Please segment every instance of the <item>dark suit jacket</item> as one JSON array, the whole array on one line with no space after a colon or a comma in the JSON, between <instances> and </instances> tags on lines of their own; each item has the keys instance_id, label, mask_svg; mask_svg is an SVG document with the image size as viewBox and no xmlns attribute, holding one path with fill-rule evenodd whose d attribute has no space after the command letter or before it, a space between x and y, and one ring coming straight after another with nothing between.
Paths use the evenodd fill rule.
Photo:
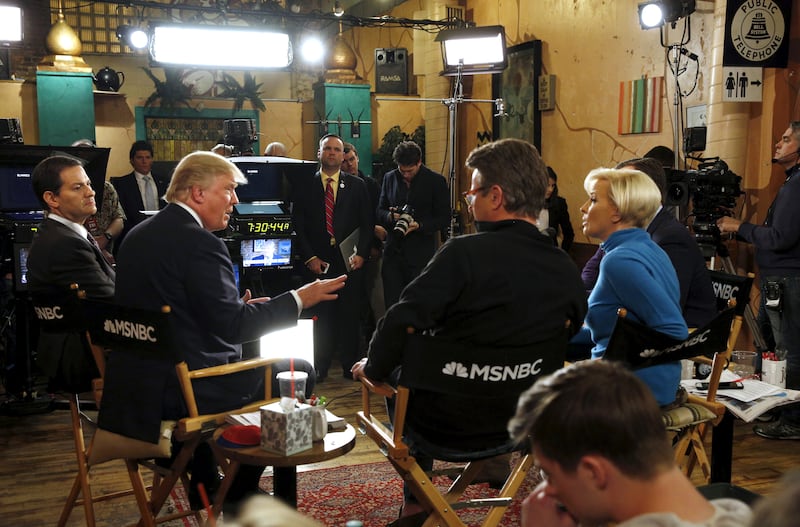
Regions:
<instances>
[{"instance_id":1,"label":"dark suit jacket","mask_svg":"<svg viewBox=\"0 0 800 527\"><path fill-rule=\"evenodd\" d=\"M695 240L687 228L668 212L663 207L651 222L647 229L652 238L668 255L675 269L680 287L680 303L686 323L691 327L701 327L708 323L717 313L715 296L704 258ZM587 289L592 289L596 282L603 253L599 247L597 252L587 263L582 272L582 278Z\"/></svg>"},{"instance_id":2,"label":"dark suit jacket","mask_svg":"<svg viewBox=\"0 0 800 527\"><path fill-rule=\"evenodd\" d=\"M110 178L110 181L116 190L119 197L119 202L122 207L126 217L123 229L115 243L115 255L121 245L123 239L132 228L146 219L146 215L139 212L144 209L144 205L134 171L124 176ZM166 191L170 180L166 180L155 174L152 175L157 187L159 203L161 209L167 204L162 198Z\"/></svg>"},{"instance_id":3,"label":"dark suit jacket","mask_svg":"<svg viewBox=\"0 0 800 527\"><path fill-rule=\"evenodd\" d=\"M99 251L94 248L90 242L68 227L52 219L45 219L40 225L31 247L27 261L29 286L31 293L55 293L67 291L71 283L78 283L90 299L111 300L114 294L114 271L108 264Z\"/></svg>"},{"instance_id":4,"label":"dark suit jacket","mask_svg":"<svg viewBox=\"0 0 800 527\"><path fill-rule=\"evenodd\" d=\"M228 250L222 240L201 227L188 212L178 205L171 204L132 230L117 258L117 282L115 299L119 304L145 309L158 310L163 304L171 307L174 325L174 334L180 358L187 361L190 370L233 362L241 359L241 343L256 340L267 332L296 325L298 310L294 298L286 292L263 304L245 304L240 299ZM218 382L204 382L195 388L201 411L222 411L254 399L259 385L252 379L237 380L228 378ZM146 379L157 386L165 386L157 394L164 394L162 417L173 418L185 415L174 372L171 367L164 370L165 379ZM135 361L126 363L110 357L107 367L106 386L121 377L123 382L141 383L146 376L134 375L142 367Z\"/></svg>"},{"instance_id":5,"label":"dark suit jacket","mask_svg":"<svg viewBox=\"0 0 800 527\"><path fill-rule=\"evenodd\" d=\"M27 262L28 270L29 291L32 296L43 295L62 295L68 291L70 283L77 283L90 299L111 300L114 294L114 271L99 252L90 242L68 227L52 219L45 219L40 225L30 250ZM47 334L41 333L37 345L37 363L49 378L53 379L63 388L75 392L84 391L89 388L91 379L98 375L83 334Z\"/></svg>"},{"instance_id":6,"label":"dark suit jacket","mask_svg":"<svg viewBox=\"0 0 800 527\"><path fill-rule=\"evenodd\" d=\"M434 254L438 243L437 233L448 227L450 219L450 198L446 180L439 174L422 165L411 183L407 188L398 169L385 173L378 208L378 220L388 231L385 258L390 259L400 252L410 265L422 269ZM404 236L393 231L394 224L389 207L400 207L408 203L415 211L414 218L423 227Z\"/></svg>"},{"instance_id":7,"label":"dark suit jacket","mask_svg":"<svg viewBox=\"0 0 800 527\"><path fill-rule=\"evenodd\" d=\"M563 250L568 252L574 240L574 231L570 219L566 200L558 195L554 195L548 200L547 207L549 214L549 226L554 229L556 236L560 228L563 237L561 247Z\"/></svg>"},{"instance_id":8,"label":"dark suit jacket","mask_svg":"<svg viewBox=\"0 0 800 527\"><path fill-rule=\"evenodd\" d=\"M298 197L293 210L293 215L298 253L301 261L305 262L314 255L332 264L327 276L334 277L346 272L344 261L337 245L353 232L356 228L360 228L357 254L367 260L370 253L370 246L373 236L374 219L370 209L370 201L365 183L357 176L340 173L339 183L334 210L334 229L337 246L331 249L330 237L326 231L325 218L325 193L319 170L315 175L306 195Z\"/></svg>"}]
</instances>

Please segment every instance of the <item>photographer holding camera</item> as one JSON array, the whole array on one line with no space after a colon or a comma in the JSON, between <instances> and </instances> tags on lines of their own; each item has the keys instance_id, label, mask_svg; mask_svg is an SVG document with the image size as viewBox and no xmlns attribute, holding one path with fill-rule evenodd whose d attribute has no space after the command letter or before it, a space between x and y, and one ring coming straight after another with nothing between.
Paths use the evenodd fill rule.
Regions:
<instances>
[{"instance_id":1,"label":"photographer holding camera","mask_svg":"<svg viewBox=\"0 0 800 527\"><path fill-rule=\"evenodd\" d=\"M414 141L403 141L395 149L392 157L398 168L385 173L378 208L378 220L388 231L382 271L385 304L387 308L397 302L404 287L418 276L433 255L437 247L437 233L448 226L450 215L449 191L444 177L423 165L421 148Z\"/></svg>"},{"instance_id":2,"label":"photographer holding camera","mask_svg":"<svg viewBox=\"0 0 800 527\"><path fill-rule=\"evenodd\" d=\"M768 320L775 340L775 351L779 358L787 360L786 388L800 389L800 206L800 121L793 121L776 144L772 163L780 165L785 171L785 180L769 208L763 225L756 225L726 216L719 219L717 225L721 233L735 233L744 240L753 244L760 275L761 299L758 317L760 322ZM774 422L755 426L754 431L760 436L771 439L800 439L800 403L783 407L779 420Z\"/></svg>"}]
</instances>

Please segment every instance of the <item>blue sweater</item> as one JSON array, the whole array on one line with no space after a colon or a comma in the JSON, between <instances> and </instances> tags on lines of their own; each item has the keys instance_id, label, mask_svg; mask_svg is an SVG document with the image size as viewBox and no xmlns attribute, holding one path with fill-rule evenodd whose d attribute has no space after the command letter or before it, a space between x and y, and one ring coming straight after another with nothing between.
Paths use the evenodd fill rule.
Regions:
<instances>
[{"instance_id":1,"label":"blue sweater","mask_svg":"<svg viewBox=\"0 0 800 527\"><path fill-rule=\"evenodd\" d=\"M593 343L592 358L599 358L603 356L616 321L618 307L625 307L628 312L628 317L658 331L679 339L685 339L688 335L687 327L682 315L680 305L680 292L676 273L666 253L653 241L644 229L633 228L615 232L601 245L605 254L600 266L598 281L588 300L588 312L582 331L589 331ZM642 369L635 372L651 389L660 405L671 403L674 399L680 380L680 364L676 362Z\"/></svg>"}]
</instances>

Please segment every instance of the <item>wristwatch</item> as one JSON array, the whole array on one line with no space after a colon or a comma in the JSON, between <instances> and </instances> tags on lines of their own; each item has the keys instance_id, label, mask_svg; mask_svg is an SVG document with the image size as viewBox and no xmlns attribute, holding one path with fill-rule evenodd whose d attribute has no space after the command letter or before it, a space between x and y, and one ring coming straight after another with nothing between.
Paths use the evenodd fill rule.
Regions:
<instances>
[{"instance_id":1,"label":"wristwatch","mask_svg":"<svg viewBox=\"0 0 800 527\"><path fill-rule=\"evenodd\" d=\"M107 240L109 242L111 242L113 238L113 235L109 232L104 232L103 235Z\"/></svg>"}]
</instances>

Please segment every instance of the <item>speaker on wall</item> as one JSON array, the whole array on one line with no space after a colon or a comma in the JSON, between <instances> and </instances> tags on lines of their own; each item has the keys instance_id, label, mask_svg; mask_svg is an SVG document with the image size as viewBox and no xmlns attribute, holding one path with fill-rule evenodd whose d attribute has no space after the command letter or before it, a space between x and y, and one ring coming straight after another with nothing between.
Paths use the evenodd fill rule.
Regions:
<instances>
[{"instance_id":1,"label":"speaker on wall","mask_svg":"<svg viewBox=\"0 0 800 527\"><path fill-rule=\"evenodd\" d=\"M375 93L408 94L408 54L406 48L375 48Z\"/></svg>"}]
</instances>

